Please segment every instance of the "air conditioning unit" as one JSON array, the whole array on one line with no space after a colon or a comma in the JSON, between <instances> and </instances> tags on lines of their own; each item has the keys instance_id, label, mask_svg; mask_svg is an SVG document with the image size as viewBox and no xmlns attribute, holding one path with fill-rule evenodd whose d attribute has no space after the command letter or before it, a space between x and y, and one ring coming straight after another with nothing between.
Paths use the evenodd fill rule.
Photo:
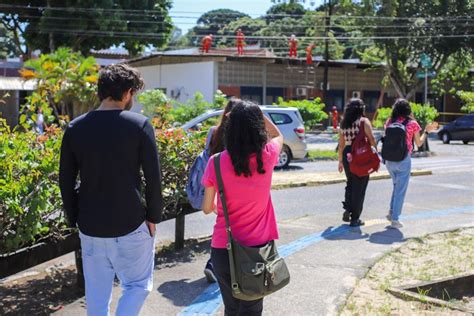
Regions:
<instances>
[{"instance_id":1,"label":"air conditioning unit","mask_svg":"<svg viewBox=\"0 0 474 316\"><path fill-rule=\"evenodd\" d=\"M324 82L321 82L320 85L320 90L324 90ZM327 85L327 90L330 90L330 82L328 82Z\"/></svg>"},{"instance_id":2,"label":"air conditioning unit","mask_svg":"<svg viewBox=\"0 0 474 316\"><path fill-rule=\"evenodd\" d=\"M300 87L296 89L296 95L299 96L307 96L307 88L303 87Z\"/></svg>"},{"instance_id":3,"label":"air conditioning unit","mask_svg":"<svg viewBox=\"0 0 474 316\"><path fill-rule=\"evenodd\" d=\"M360 99L362 95L361 91L353 91L352 94L352 98L358 98Z\"/></svg>"}]
</instances>

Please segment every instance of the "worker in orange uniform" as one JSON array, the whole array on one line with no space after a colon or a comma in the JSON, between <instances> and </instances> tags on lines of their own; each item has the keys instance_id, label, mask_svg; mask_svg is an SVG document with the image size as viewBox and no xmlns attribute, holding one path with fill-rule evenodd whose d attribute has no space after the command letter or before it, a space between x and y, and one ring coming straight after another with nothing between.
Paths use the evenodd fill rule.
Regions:
<instances>
[{"instance_id":1,"label":"worker in orange uniform","mask_svg":"<svg viewBox=\"0 0 474 316\"><path fill-rule=\"evenodd\" d=\"M295 35L293 33L289 41L290 52L289 50L289 57L297 57L297 40Z\"/></svg>"},{"instance_id":2,"label":"worker in orange uniform","mask_svg":"<svg viewBox=\"0 0 474 316\"><path fill-rule=\"evenodd\" d=\"M333 129L336 130L337 130L338 126L339 115L338 114L337 108L338 107L334 106L332 108L332 121Z\"/></svg>"},{"instance_id":3,"label":"worker in orange uniform","mask_svg":"<svg viewBox=\"0 0 474 316\"><path fill-rule=\"evenodd\" d=\"M243 55L244 53L243 49L244 43L244 34L241 29L238 29L237 32L236 39L236 43L238 55Z\"/></svg>"},{"instance_id":4,"label":"worker in orange uniform","mask_svg":"<svg viewBox=\"0 0 474 316\"><path fill-rule=\"evenodd\" d=\"M209 53L209 50L212 45L213 37L213 36L214 35L210 34L206 36L202 39L201 45L202 43L202 52L205 53Z\"/></svg>"},{"instance_id":5,"label":"worker in orange uniform","mask_svg":"<svg viewBox=\"0 0 474 316\"><path fill-rule=\"evenodd\" d=\"M312 52L315 47L315 44L310 44L306 49L306 64L308 65L312 65L313 61L313 59Z\"/></svg>"}]
</instances>

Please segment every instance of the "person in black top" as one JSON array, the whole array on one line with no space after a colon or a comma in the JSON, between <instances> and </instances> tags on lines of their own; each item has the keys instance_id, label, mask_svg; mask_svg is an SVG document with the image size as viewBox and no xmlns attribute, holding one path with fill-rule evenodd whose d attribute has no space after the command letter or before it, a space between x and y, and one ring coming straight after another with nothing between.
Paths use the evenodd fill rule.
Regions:
<instances>
[{"instance_id":1,"label":"person in black top","mask_svg":"<svg viewBox=\"0 0 474 316\"><path fill-rule=\"evenodd\" d=\"M155 224L160 222L163 205L161 190L161 175L159 159L153 127L143 115L128 111L133 103L133 95L143 87L143 81L138 71L124 64L110 65L99 72L98 93L101 104L98 109L74 119L66 129L62 142L60 162L60 187L67 219L70 227L79 227L86 285L86 298L88 315L108 315L113 282L115 274L120 279L123 290L117 309L117 315L138 315L145 299L152 288L153 277ZM145 179L145 204L141 201L142 177L141 170Z\"/></svg>"}]
</instances>

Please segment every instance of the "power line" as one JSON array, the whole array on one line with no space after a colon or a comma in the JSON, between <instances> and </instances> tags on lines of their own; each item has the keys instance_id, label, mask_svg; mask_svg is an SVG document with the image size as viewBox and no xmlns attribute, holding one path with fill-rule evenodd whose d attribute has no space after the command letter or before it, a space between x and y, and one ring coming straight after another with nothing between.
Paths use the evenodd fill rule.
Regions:
<instances>
[{"instance_id":1,"label":"power line","mask_svg":"<svg viewBox=\"0 0 474 316\"><path fill-rule=\"evenodd\" d=\"M402 39L421 39L423 38L428 39L435 38L439 39L448 38L467 38L474 37L474 34L439 34L435 35L409 36L400 35L392 36L360 36L350 37L346 36L330 37L316 36L312 37L308 36L303 36L297 37L301 40L326 40L324 39L333 40L363 40ZM145 38L164 38L169 36L165 34L147 33L113 31L85 30L75 30L53 29L45 29L34 32L30 31L30 33L42 33L46 34L53 33L92 35L117 36L122 37L129 36ZM247 36L245 40L288 40L288 37L274 36ZM238 36L227 35L215 35L214 38L236 39Z\"/></svg>"},{"instance_id":2,"label":"power line","mask_svg":"<svg viewBox=\"0 0 474 316\"><path fill-rule=\"evenodd\" d=\"M328 26L322 25L311 26L299 25L290 25L286 26L280 25L274 25L271 27L281 29L286 27L290 28L305 29L314 29L337 28L364 29L368 28L385 29L416 28L426 28L447 27L452 28L453 25L459 26L474 27L474 19L466 23L458 21L454 22L445 21L441 22L450 24L424 24L416 25L418 24L402 25L352 25L332 24ZM50 20L69 21L86 21L87 18L60 17L48 16L23 16L26 18L42 20L46 21ZM99 21L105 23L109 21L119 23L127 22L128 23L151 24L170 24L170 22L164 21L131 20L121 21L114 19L103 19ZM181 23L179 24L195 25L195 23ZM270 27L267 25L260 28Z\"/></svg>"},{"instance_id":3,"label":"power line","mask_svg":"<svg viewBox=\"0 0 474 316\"><path fill-rule=\"evenodd\" d=\"M174 16L160 10L148 9L139 10L133 9L127 9L117 8L113 9L109 8L99 8L57 7L35 6L12 5L6 4L0 4L0 8L36 10L44 10L68 12L110 12L114 13L117 12L134 14L132 13L159 15L168 16L178 18L198 18L202 16L202 14L207 13L196 12L174 11L174 13L195 14L200 14L196 17L190 16ZM384 19L392 21L403 20L418 20L422 19L427 20L455 20L460 18L471 19L474 17L468 15L458 16L436 17L400 17L378 16L364 16L342 15L333 15L332 18L365 19ZM276 17L302 17L307 14L256 14L249 14L243 13L250 16L253 15ZM242 13L229 13L220 14L221 16L238 15ZM309 17L325 19L325 16L307 16ZM316 11L306 11L309 12L318 12Z\"/></svg>"}]
</instances>

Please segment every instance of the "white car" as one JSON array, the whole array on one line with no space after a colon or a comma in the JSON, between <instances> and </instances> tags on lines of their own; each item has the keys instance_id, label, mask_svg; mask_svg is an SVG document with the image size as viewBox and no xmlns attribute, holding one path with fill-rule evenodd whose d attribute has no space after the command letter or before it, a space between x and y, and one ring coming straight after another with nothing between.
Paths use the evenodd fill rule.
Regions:
<instances>
[{"instance_id":1,"label":"white car","mask_svg":"<svg viewBox=\"0 0 474 316\"><path fill-rule=\"evenodd\" d=\"M297 108L286 107L288 108L268 106L261 106L262 111L280 130L284 137L284 144L281 154L280 152L279 162L276 168L286 168L289 164L291 160L296 160L305 158L307 154L307 146L305 136L304 122ZM218 119L222 114L224 110L219 110L215 111L210 111L203 114L186 123L181 126L185 131L198 130L204 125L216 125ZM205 123L210 119L209 124Z\"/></svg>"}]
</instances>

